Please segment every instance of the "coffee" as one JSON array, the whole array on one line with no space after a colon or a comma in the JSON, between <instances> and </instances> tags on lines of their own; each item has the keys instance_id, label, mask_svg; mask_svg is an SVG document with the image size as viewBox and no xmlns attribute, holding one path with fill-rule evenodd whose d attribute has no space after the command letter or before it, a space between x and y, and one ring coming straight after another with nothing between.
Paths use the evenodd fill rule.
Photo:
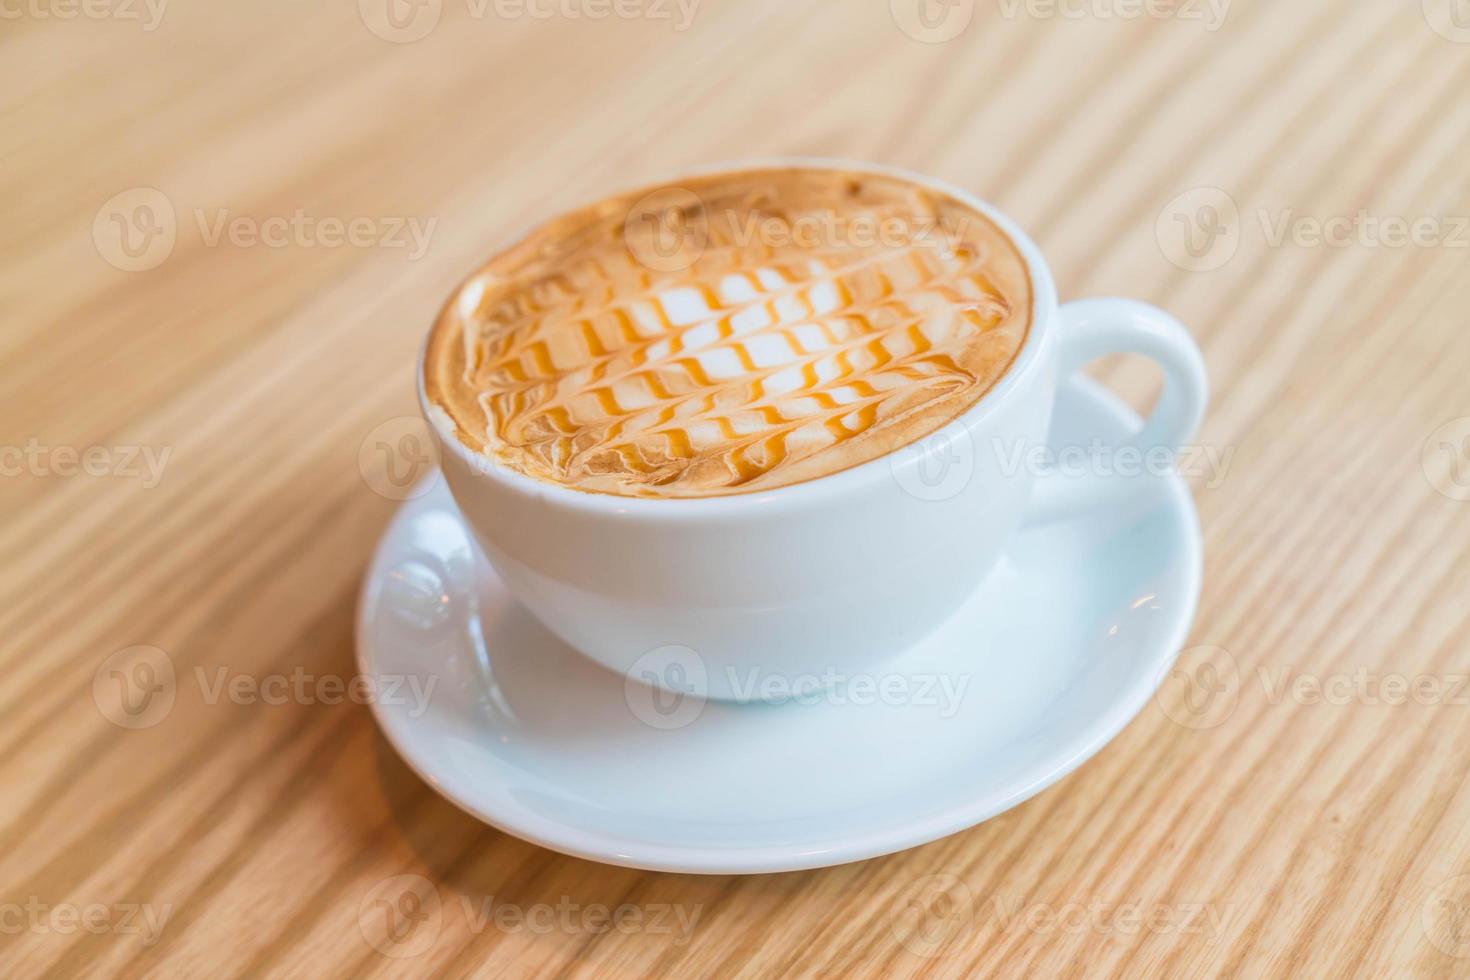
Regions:
<instances>
[{"instance_id":1,"label":"coffee","mask_svg":"<svg viewBox=\"0 0 1470 980\"><path fill-rule=\"evenodd\" d=\"M982 213L939 190L900 177L855 171L784 167L711 174L617 196L554 219L490 261L452 296L431 332L424 363L426 397L463 443L509 470L576 490L635 497L707 497L771 489L826 476L882 456L934 432L969 408L1007 372L1029 329L1032 301L1027 265L1012 241Z\"/></svg>"}]
</instances>

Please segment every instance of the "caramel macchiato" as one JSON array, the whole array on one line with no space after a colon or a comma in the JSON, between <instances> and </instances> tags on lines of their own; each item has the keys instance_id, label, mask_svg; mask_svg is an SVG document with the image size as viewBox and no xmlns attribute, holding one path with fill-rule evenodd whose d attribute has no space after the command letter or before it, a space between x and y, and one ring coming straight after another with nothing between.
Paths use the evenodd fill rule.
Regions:
<instances>
[{"instance_id":1,"label":"caramel macchiato","mask_svg":"<svg viewBox=\"0 0 1470 980\"><path fill-rule=\"evenodd\" d=\"M765 490L822 477L880 457L937 430L971 406L1004 375L1025 340L1033 304L1026 262L1010 239L986 215L932 187L895 176L791 166L711 174L617 196L554 219L490 261L452 296L431 332L424 367L427 399L463 443L509 470L576 490L637 497L705 497Z\"/></svg>"}]
</instances>

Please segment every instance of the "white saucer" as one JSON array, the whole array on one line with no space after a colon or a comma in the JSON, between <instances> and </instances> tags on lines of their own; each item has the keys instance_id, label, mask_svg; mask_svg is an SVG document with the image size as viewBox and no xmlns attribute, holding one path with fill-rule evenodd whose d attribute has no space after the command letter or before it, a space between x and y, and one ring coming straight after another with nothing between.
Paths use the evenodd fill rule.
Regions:
<instances>
[{"instance_id":1,"label":"white saucer","mask_svg":"<svg viewBox=\"0 0 1470 980\"><path fill-rule=\"evenodd\" d=\"M839 864L905 849L966 829L1033 796L1090 758L1142 710L1173 660L1193 619L1201 578L1200 536L1192 499L1178 478L1156 479L1127 510L1100 510L1079 523L1019 531L990 579L960 612L866 683L806 704L683 703L673 715L658 714L652 691L596 665L552 636L509 596L474 544L437 473L431 490L403 505L381 541L363 587L357 625L359 670L373 682L373 708L390 742L419 775L464 810L512 835L582 858L639 868L698 873L774 872ZM1096 434L1113 443L1139 424L1133 413L1097 385L1079 379L1061 392L1052 442L1086 446Z\"/></svg>"}]
</instances>

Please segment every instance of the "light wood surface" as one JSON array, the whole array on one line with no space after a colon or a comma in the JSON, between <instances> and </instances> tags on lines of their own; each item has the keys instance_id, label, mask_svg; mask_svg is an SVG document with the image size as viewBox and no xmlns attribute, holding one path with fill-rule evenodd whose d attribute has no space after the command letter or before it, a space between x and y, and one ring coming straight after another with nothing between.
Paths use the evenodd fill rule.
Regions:
<instances>
[{"instance_id":1,"label":"light wood surface","mask_svg":"<svg viewBox=\"0 0 1470 980\"><path fill-rule=\"evenodd\" d=\"M7 975L459 975L1412 976L1470 976L1470 641L1470 423L1440 428L1470 415L1470 233L1454 217L1469 214L1470 58L1444 3L1238 0L1221 26L1201 3L1172 16L1123 17L1124 5L977 3L963 32L939 44L905 35L887 1L703 0L686 31L675 6L625 5L648 16L543 19L447 0L427 37L387 42L371 1L170 3L152 31L143 4L63 20L64 0L26 0L0 20L0 447L0 657L0 971ZM361 704L207 698L195 675L352 677L354 589L395 505L359 466L359 448L380 423L415 413L410 368L427 321L453 283L526 223L605 192L692 163L778 152L856 157L914 167L969 187L1019 219L1050 256L1063 298L1124 294L1165 305L1189 325L1207 354L1215 397L1200 443L1233 454L1222 479L1194 479L1206 544L1205 589L1180 676L1098 757L1035 799L981 826L905 853L821 872L742 878L639 873L558 856L475 823L405 770ZM211 235L222 210L261 228L269 217L362 218L380 235L399 217L434 222L427 249L331 245L331 231L289 232L286 248ZM504 928L475 919L485 904L665 907L698 917L691 931ZM440 909L410 957L384 956L363 925L400 875L420 875ZM148 728L121 728L109 664L140 680L138 645L163 651L179 678L171 707ZM154 268L127 272L115 215L139 232L168 218L139 187L161 192L177 235ZM1308 224L1273 242L1285 211L1302 218L1359 220L1346 241L1313 245ZM1439 220L1416 244L1386 242L1358 217ZM1152 375L1128 361L1102 373L1135 400L1147 400ZM1203 271L1189 271L1178 216L1195 221ZM104 475L68 474L68 449L87 450ZM1209 206L1240 235L1212 239Z\"/></svg>"}]
</instances>

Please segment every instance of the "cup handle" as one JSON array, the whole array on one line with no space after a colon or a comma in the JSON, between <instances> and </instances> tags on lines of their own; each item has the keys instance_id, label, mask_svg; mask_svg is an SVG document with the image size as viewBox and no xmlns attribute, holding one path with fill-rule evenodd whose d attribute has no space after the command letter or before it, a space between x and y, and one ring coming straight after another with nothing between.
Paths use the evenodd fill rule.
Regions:
<instances>
[{"instance_id":1,"label":"cup handle","mask_svg":"<svg viewBox=\"0 0 1470 980\"><path fill-rule=\"evenodd\" d=\"M1194 435L1202 418L1208 397L1208 382L1202 354L1187 330L1176 319L1155 307L1132 300L1101 298L1068 303L1060 308L1055 339L1058 344L1058 384L1089 362L1107 354L1138 353L1153 359L1163 369L1164 385L1156 405L1140 431L1123 445L1137 450L1143 460L1165 448L1171 457ZM1066 476L1053 470L1039 476L1026 517L1026 524L1043 524L1068 519L1101 505L1126 498L1139 490L1136 480L1096 475L1081 478Z\"/></svg>"}]
</instances>

